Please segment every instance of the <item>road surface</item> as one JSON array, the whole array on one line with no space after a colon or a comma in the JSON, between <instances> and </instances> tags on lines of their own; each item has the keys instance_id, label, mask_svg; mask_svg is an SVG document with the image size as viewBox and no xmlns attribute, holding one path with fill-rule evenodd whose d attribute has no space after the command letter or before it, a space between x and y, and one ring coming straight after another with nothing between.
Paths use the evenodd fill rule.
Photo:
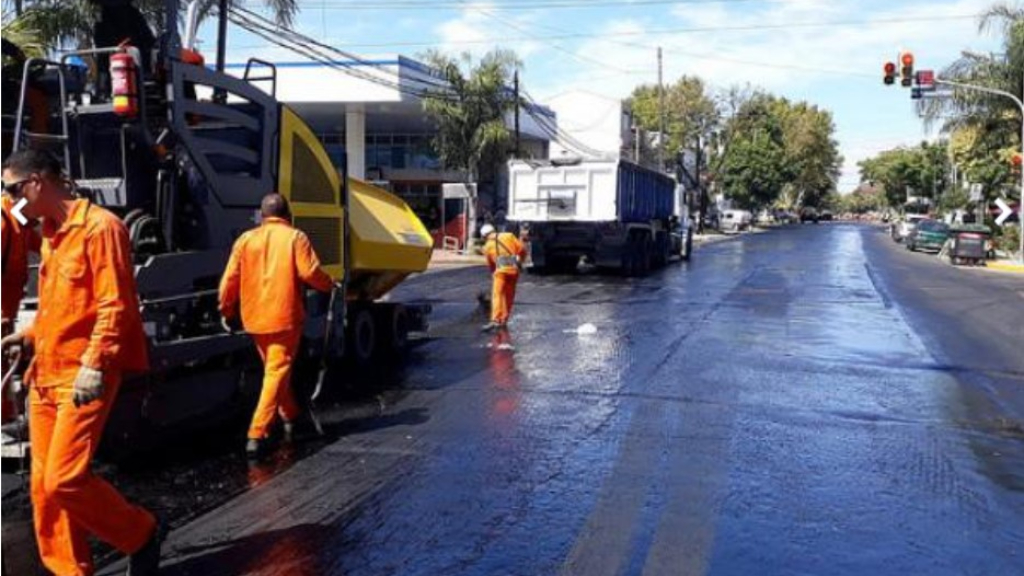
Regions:
<instances>
[{"instance_id":1,"label":"road surface","mask_svg":"<svg viewBox=\"0 0 1024 576\"><path fill-rule=\"evenodd\" d=\"M418 346L404 366L352 380L360 394L325 412L329 439L277 455L266 465L246 466L236 438L212 439L111 472L129 493L163 512L176 527L168 540L163 574L172 576L469 575L1006 575L1022 573L1024 548L1024 277L948 267L928 256L907 253L874 227L836 224L782 229L704 247L694 261L637 281L595 276L526 278L509 340L479 334L473 299L484 284L479 268L448 272L411 282L398 296L434 302L436 328L430 340ZM18 526L15 494L4 499L4 550L7 563Z\"/></svg>"}]
</instances>

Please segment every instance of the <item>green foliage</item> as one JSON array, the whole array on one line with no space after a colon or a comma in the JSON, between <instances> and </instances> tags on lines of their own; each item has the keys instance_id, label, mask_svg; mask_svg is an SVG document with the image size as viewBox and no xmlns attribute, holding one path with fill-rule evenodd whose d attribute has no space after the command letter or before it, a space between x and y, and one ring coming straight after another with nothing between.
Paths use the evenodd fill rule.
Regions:
<instances>
[{"instance_id":1,"label":"green foliage","mask_svg":"<svg viewBox=\"0 0 1024 576\"><path fill-rule=\"evenodd\" d=\"M832 200L831 207L833 211L841 213L864 214L881 211L886 207L886 200L881 190L870 186L862 186L852 193L844 195L835 195Z\"/></svg>"},{"instance_id":2,"label":"green foliage","mask_svg":"<svg viewBox=\"0 0 1024 576\"><path fill-rule=\"evenodd\" d=\"M759 93L741 105L737 113L725 126L721 164L716 176L727 196L746 208L753 209L776 205L792 209L799 205L820 206L835 187L842 161L834 135L835 127L831 114L803 102L795 103L783 98Z\"/></svg>"},{"instance_id":3,"label":"green foliage","mask_svg":"<svg viewBox=\"0 0 1024 576\"><path fill-rule=\"evenodd\" d=\"M671 159L687 149L694 149L702 138L707 140L721 122L721 112L718 104L709 92L703 80L692 76L683 76L675 83L665 88L664 100L665 104L665 159ZM636 88L627 102L640 128L649 133L661 131L659 109L660 97L658 85L643 85Z\"/></svg>"},{"instance_id":4,"label":"green foliage","mask_svg":"<svg viewBox=\"0 0 1024 576\"><path fill-rule=\"evenodd\" d=\"M31 44L40 46L44 51L66 48L75 49L91 46L93 29L99 15L99 5L91 0L24 0L23 13L19 19L25 28L32 31ZM145 15L152 28L159 34L165 22L163 0L136 0L132 3ZM290 25L299 8L297 0L265 0L264 4L273 12L275 19L283 25ZM199 11L203 18L216 13L218 0L204 0ZM4 37L20 46L16 38L8 38L7 22L9 14L13 14L13 2L4 1ZM229 6L242 4L241 0L228 0ZM180 6L182 13L178 16L183 18L186 5L183 1Z\"/></svg>"},{"instance_id":5,"label":"green foliage","mask_svg":"<svg viewBox=\"0 0 1024 576\"><path fill-rule=\"evenodd\" d=\"M949 176L951 169L946 142L932 143L923 142L919 147L902 147L885 151L860 163L861 176L862 182L882 187L887 202L890 206L899 207L905 203L909 195L931 198L937 202L950 187Z\"/></svg>"},{"instance_id":6,"label":"green foliage","mask_svg":"<svg viewBox=\"0 0 1024 576\"><path fill-rule=\"evenodd\" d=\"M513 142L506 124L507 116L516 109L515 95L508 88L515 69L521 65L514 53L502 50L494 50L475 63L467 53L458 59L436 52L426 54L426 60L439 71L450 87L429 92L424 101L424 109L437 126L438 132L433 141L434 150L447 168L467 172L473 180L492 173L507 157Z\"/></svg>"},{"instance_id":7,"label":"green foliage","mask_svg":"<svg viewBox=\"0 0 1024 576\"><path fill-rule=\"evenodd\" d=\"M954 90L952 98L923 101L919 106L929 122L937 122L944 118L943 130L950 135L952 159L968 181L983 184L989 199L1001 194L1005 188L1014 188L1017 184L1011 174L1009 163L1010 156L1021 149L1021 111L1009 98L966 90ZM1003 48L993 53L966 52L942 73L943 78L1001 90L1024 98L1024 6L1001 2L987 10L980 22L980 31L997 34L1002 40Z\"/></svg>"}]
</instances>

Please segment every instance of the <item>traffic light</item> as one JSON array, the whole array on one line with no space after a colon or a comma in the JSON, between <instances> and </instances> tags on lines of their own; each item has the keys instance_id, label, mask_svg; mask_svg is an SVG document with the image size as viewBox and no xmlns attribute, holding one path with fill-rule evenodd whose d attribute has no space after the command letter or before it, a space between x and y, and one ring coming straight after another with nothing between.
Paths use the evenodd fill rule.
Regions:
<instances>
[{"instance_id":1,"label":"traffic light","mask_svg":"<svg viewBox=\"0 0 1024 576\"><path fill-rule=\"evenodd\" d=\"M883 69L884 71L884 84L888 86L894 85L896 80L897 68L896 64L892 62L886 62Z\"/></svg>"},{"instance_id":2,"label":"traffic light","mask_svg":"<svg viewBox=\"0 0 1024 576\"><path fill-rule=\"evenodd\" d=\"M912 53L908 52L905 52L900 55L901 73L901 83L903 87L911 88L914 84L914 57Z\"/></svg>"}]
</instances>

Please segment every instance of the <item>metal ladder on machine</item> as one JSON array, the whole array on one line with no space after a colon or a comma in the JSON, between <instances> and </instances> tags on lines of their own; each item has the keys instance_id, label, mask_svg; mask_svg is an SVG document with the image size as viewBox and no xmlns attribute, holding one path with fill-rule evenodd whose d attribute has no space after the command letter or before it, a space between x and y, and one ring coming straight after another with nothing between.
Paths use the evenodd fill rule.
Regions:
<instances>
[{"instance_id":1,"label":"metal ladder on machine","mask_svg":"<svg viewBox=\"0 0 1024 576\"><path fill-rule=\"evenodd\" d=\"M70 133L67 115L67 87L64 69L64 64L48 60L34 58L26 61L23 71L17 114L15 121L13 151L20 150L27 145L25 141L32 141L50 145L56 144L60 145L63 151L63 163L66 174L71 175ZM45 67L52 67L56 69L60 92L60 134L28 132L25 127L26 104L29 87L29 78L33 65L41 65Z\"/></svg>"}]
</instances>

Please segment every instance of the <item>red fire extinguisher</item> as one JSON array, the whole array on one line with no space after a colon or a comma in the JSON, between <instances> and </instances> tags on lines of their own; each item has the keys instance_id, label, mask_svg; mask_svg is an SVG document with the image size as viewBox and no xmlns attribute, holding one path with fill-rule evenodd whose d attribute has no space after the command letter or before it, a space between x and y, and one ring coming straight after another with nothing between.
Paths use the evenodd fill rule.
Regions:
<instances>
[{"instance_id":1,"label":"red fire extinguisher","mask_svg":"<svg viewBox=\"0 0 1024 576\"><path fill-rule=\"evenodd\" d=\"M110 57L110 72L112 84L113 109L115 114L128 118L135 118L139 112L139 108L137 84L137 65L133 56L128 52L117 52Z\"/></svg>"}]
</instances>

